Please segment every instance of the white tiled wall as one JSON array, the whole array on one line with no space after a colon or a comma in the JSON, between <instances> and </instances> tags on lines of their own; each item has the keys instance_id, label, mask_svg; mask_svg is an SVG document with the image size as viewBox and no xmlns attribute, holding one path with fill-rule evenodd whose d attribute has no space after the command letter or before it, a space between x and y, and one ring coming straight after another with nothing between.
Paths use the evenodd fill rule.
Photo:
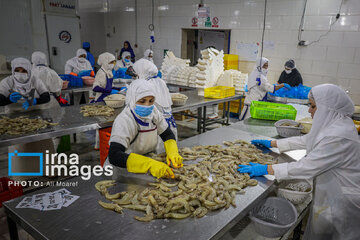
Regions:
<instances>
[{"instance_id":1,"label":"white tiled wall","mask_svg":"<svg viewBox=\"0 0 360 240\"><path fill-rule=\"evenodd\" d=\"M298 47L298 30L305 0L268 0L265 40L274 41L275 49L265 49L264 55L270 59L269 80L275 82L282 71L284 62L290 58L295 59L298 69L303 74L304 84L311 86L327 82L349 87L351 96L356 103L360 105L360 0L345 0L341 9L341 17L334 25L331 32L319 41L309 46L303 47ZM231 29L230 53L236 54L236 46L237 42L250 43L260 42L261 38L262 18L264 10L264 0L204 0L205 5L210 7L211 16L220 18L219 27L225 29ZM155 56L155 63L160 66L164 49L172 49L176 55L180 56L181 42L181 28L191 28L191 18L195 16L199 0L155 0L155 34L156 42L154 46ZM133 44L135 40L135 14L125 10L135 7L135 0L113 1L109 2L110 12L104 14L105 31L109 34L115 26L115 34L111 33L110 37L106 37L106 50L113 52L121 47L123 41L128 40ZM308 0L302 40L313 41L318 39L320 35L326 33L340 6L341 0ZM139 48L135 50L137 57L142 57L143 51L149 47L149 36L150 32L147 27L151 20L151 0L137 0L138 8L138 40ZM89 0L80 0L80 8L92 9L99 12L103 7L101 1ZM96 28L90 30L97 32Z\"/></svg>"}]
</instances>

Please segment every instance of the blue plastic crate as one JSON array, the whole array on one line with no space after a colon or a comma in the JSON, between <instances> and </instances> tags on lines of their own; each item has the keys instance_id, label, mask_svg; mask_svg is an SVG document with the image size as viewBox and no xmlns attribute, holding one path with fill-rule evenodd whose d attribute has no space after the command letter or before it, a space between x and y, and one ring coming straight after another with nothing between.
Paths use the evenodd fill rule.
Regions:
<instances>
[{"instance_id":1,"label":"blue plastic crate","mask_svg":"<svg viewBox=\"0 0 360 240\"><path fill-rule=\"evenodd\" d=\"M59 74L60 78L63 80L69 81L69 83L68 87L83 87L83 81L81 77L75 76L68 74Z\"/></svg>"},{"instance_id":2,"label":"blue plastic crate","mask_svg":"<svg viewBox=\"0 0 360 240\"><path fill-rule=\"evenodd\" d=\"M90 76L92 71L93 70L82 70L84 71L80 71L78 75L80 77L86 76Z\"/></svg>"}]
</instances>

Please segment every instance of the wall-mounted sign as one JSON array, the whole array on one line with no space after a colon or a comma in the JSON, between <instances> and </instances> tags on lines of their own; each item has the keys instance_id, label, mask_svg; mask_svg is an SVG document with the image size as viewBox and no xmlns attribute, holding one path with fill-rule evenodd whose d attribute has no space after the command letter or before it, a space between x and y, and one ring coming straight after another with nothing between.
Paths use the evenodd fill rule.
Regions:
<instances>
[{"instance_id":1,"label":"wall-mounted sign","mask_svg":"<svg viewBox=\"0 0 360 240\"><path fill-rule=\"evenodd\" d=\"M198 10L198 18L206 18L210 17L210 8L208 7L199 7Z\"/></svg>"},{"instance_id":2,"label":"wall-mounted sign","mask_svg":"<svg viewBox=\"0 0 360 240\"><path fill-rule=\"evenodd\" d=\"M76 0L45 0L44 4L46 13L47 12L59 13L76 14Z\"/></svg>"},{"instance_id":3,"label":"wall-mounted sign","mask_svg":"<svg viewBox=\"0 0 360 240\"><path fill-rule=\"evenodd\" d=\"M194 17L192 19L192 25L191 26L193 27L197 27L198 25L198 18Z\"/></svg>"},{"instance_id":4,"label":"wall-mounted sign","mask_svg":"<svg viewBox=\"0 0 360 240\"><path fill-rule=\"evenodd\" d=\"M70 33L69 32L64 30L65 31L62 31L60 32L58 38L59 36L59 39L65 43L69 43L70 42L72 38Z\"/></svg>"},{"instance_id":5,"label":"wall-mounted sign","mask_svg":"<svg viewBox=\"0 0 360 240\"><path fill-rule=\"evenodd\" d=\"M218 22L219 24L219 19L216 17L215 16L212 20L212 27L219 27Z\"/></svg>"},{"instance_id":6,"label":"wall-mounted sign","mask_svg":"<svg viewBox=\"0 0 360 240\"><path fill-rule=\"evenodd\" d=\"M212 25L210 19L210 17L208 17L205 22L205 27L211 27Z\"/></svg>"}]
</instances>

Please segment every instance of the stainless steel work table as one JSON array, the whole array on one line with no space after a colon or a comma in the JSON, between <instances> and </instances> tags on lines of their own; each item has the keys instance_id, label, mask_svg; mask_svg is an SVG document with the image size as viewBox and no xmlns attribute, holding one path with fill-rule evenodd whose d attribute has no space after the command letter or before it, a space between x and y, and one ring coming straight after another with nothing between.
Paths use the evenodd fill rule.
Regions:
<instances>
[{"instance_id":1,"label":"stainless steel work table","mask_svg":"<svg viewBox=\"0 0 360 240\"><path fill-rule=\"evenodd\" d=\"M183 220L163 219L158 219L148 223L139 222L133 219L134 215L142 216L143 212L124 210L123 215L102 208L97 202L100 199L105 199L93 188L96 182L106 178L102 177L93 177L85 182L78 177L66 181L69 182L78 182L78 187L67 187L72 194L81 196L78 200L68 207L58 210L41 212L33 209L15 209L17 205L23 197L3 203L8 218L9 228L12 240L17 238L17 223L36 239L119 239L199 239L218 239L241 219L260 201L267 196L274 187L274 182L262 177L255 178L260 182L257 186L245 188L246 194L236 196L236 208L223 209L212 212L200 219L188 218ZM243 139L247 141L262 137L254 134L232 129L228 127L224 127L207 132L179 142L180 147L199 145L220 144L225 140ZM129 189L138 188L145 185L148 181L129 177L118 183L114 192ZM32 193L34 194L53 191L61 187L48 187Z\"/></svg>"},{"instance_id":2,"label":"stainless steel work table","mask_svg":"<svg viewBox=\"0 0 360 240\"><path fill-rule=\"evenodd\" d=\"M115 113L114 116L108 117L84 117L80 112L80 107L85 105L75 105L71 106L59 108L16 113L9 115L2 115L13 118L19 116L27 116L31 118L41 117L43 119L47 119L54 123L58 123L58 125L49 127L35 132L21 135L10 135L4 134L0 136L0 147L10 146L12 145L28 143L65 135L93 130L107 127L111 127L117 115L121 112L123 108L115 109ZM206 123L206 106L214 104L223 103L241 98L241 96L236 95L232 97L221 99L207 99L197 95L197 91L187 91L183 93L189 98L185 106L177 107L173 107L173 113L179 112L193 108L197 108L198 112L198 129L205 131ZM224 122L228 124L228 117Z\"/></svg>"}]
</instances>

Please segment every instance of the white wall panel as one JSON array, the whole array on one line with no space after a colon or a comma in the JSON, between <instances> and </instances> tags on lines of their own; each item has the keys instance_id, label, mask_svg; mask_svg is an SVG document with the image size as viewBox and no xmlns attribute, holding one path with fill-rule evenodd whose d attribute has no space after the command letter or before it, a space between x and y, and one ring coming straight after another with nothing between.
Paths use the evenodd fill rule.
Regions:
<instances>
[{"instance_id":1,"label":"white wall panel","mask_svg":"<svg viewBox=\"0 0 360 240\"><path fill-rule=\"evenodd\" d=\"M360 65L360 0L348 0L344 1L341 11L342 16L333 27L332 31L315 43L305 47L298 47L298 30L305 0L272 0L268 2L265 40L274 41L274 49L265 49L264 54L270 61L269 79L272 81L277 79L283 68L284 61L290 58L295 59L298 69L303 75L305 84L312 86L326 82L335 82L355 85L360 83L360 76L358 72ZM232 30L231 35L230 50L231 54L236 54L236 44L241 42L246 43L255 43L261 41L261 29L263 22L264 0L206 0L204 4L210 8L211 17L218 16L220 28L228 28ZM191 20L196 14L198 1L192 0L173 1L167 0L156 0L155 19L155 35L156 41L154 45L156 64L160 67L163 49L171 49L180 57L181 39L181 28L191 28ZM309 0L306 12L304 30L301 38L310 42L318 39L320 35L326 33L339 8L341 0ZM125 6L134 6L134 1L130 0L117 1L111 0L110 5L111 13L106 13L104 26L115 26L118 32L106 40L106 49L111 50L120 45L125 40L130 40L133 44L135 37L134 12L125 12ZM151 0L138 0L138 36L139 50L145 49L149 44L149 31L147 27L151 18ZM86 0L86 2L93 2L95 11L99 8L95 0ZM354 87L352 95L360 94L360 89ZM168 6L163 8L159 11L158 6ZM95 28L90 31L97 31ZM112 3L115 7L111 8Z\"/></svg>"}]
</instances>

